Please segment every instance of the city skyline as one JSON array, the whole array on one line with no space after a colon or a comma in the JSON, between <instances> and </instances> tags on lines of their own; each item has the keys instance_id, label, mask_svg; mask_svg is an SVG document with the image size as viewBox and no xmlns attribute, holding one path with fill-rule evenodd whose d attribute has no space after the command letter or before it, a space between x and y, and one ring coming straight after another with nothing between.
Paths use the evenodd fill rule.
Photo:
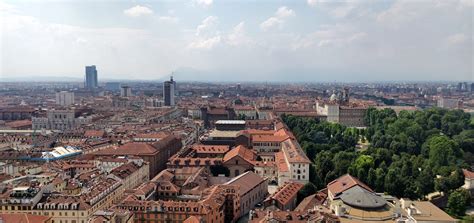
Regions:
<instances>
[{"instance_id":1,"label":"city skyline","mask_svg":"<svg viewBox=\"0 0 474 223\"><path fill-rule=\"evenodd\" d=\"M2 32L0 46L0 80L39 79L46 77L83 78L83 67L89 64L96 64L100 70L99 80L165 80L174 72L175 79L190 81L208 80L217 82L223 81L316 82L418 81L473 81L473 62L472 1L383 1L379 2L365 1L334 2L310 0L306 1L230 2L196 0L171 2L161 1L80 2L62 1L43 3L39 1L0 1L0 12Z\"/></svg>"}]
</instances>

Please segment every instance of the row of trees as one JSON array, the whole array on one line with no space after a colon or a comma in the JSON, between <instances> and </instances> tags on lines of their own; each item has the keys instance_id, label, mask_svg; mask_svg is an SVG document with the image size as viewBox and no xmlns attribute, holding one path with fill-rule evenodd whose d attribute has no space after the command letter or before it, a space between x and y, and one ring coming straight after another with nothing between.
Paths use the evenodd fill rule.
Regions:
<instances>
[{"instance_id":1,"label":"row of trees","mask_svg":"<svg viewBox=\"0 0 474 223\"><path fill-rule=\"evenodd\" d=\"M436 108L412 112L401 111L398 115L391 109L378 110L371 108L366 112L365 121L368 125L367 129L362 129L349 128L336 123L320 122L315 119L283 115L282 119L293 132L308 156L313 162L310 171L310 181L318 189L323 188L329 182L344 174L348 173L357 177L378 192L385 192L398 197L407 197L413 199L422 198L429 193L435 191L448 192L460 187L465 180L461 169L473 164L474 142L474 132L473 127L470 123L470 115L459 110L450 111ZM366 139L370 142L369 149L362 151L356 151L356 145Z\"/></svg>"}]
</instances>

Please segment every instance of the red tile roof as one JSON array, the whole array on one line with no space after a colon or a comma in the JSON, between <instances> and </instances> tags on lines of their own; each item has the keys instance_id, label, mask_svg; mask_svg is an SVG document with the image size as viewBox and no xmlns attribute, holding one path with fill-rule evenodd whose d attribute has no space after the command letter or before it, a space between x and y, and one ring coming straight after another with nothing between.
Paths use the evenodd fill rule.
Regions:
<instances>
[{"instance_id":1,"label":"red tile roof","mask_svg":"<svg viewBox=\"0 0 474 223\"><path fill-rule=\"evenodd\" d=\"M141 143L131 142L118 147L105 149L97 152L97 154L106 155L152 155L158 152L157 149L150 144L146 143Z\"/></svg>"},{"instance_id":2,"label":"red tile roof","mask_svg":"<svg viewBox=\"0 0 474 223\"><path fill-rule=\"evenodd\" d=\"M160 139L165 137L169 135L168 133L163 132L159 132L157 133L148 133L138 134L134 137L137 138L154 139Z\"/></svg>"},{"instance_id":3,"label":"red tile roof","mask_svg":"<svg viewBox=\"0 0 474 223\"><path fill-rule=\"evenodd\" d=\"M252 129L248 129L246 130L242 130L241 133L243 134L258 135L256 134L261 135L274 135L275 131L271 130L264 130Z\"/></svg>"},{"instance_id":4,"label":"red tile roof","mask_svg":"<svg viewBox=\"0 0 474 223\"><path fill-rule=\"evenodd\" d=\"M288 172L289 170L288 166L285 160L284 154L281 150L280 152L275 153L275 162L278 168L279 172Z\"/></svg>"},{"instance_id":5,"label":"red tile roof","mask_svg":"<svg viewBox=\"0 0 474 223\"><path fill-rule=\"evenodd\" d=\"M85 130L84 136L87 137L103 137L105 135L105 131L103 130L87 130L86 132Z\"/></svg>"},{"instance_id":6,"label":"red tile roof","mask_svg":"<svg viewBox=\"0 0 474 223\"><path fill-rule=\"evenodd\" d=\"M285 184L276 191L271 197L271 199L275 200L282 204L285 207L288 203L293 201L293 199L296 199L296 194L297 196L298 191L302 189L304 185L301 183L294 182L290 182Z\"/></svg>"},{"instance_id":7,"label":"red tile roof","mask_svg":"<svg viewBox=\"0 0 474 223\"><path fill-rule=\"evenodd\" d=\"M316 193L305 198L301 201L295 209L295 211L305 211L313 209L316 206L321 205L326 201L327 197L327 188L321 190Z\"/></svg>"},{"instance_id":8,"label":"red tile roof","mask_svg":"<svg viewBox=\"0 0 474 223\"><path fill-rule=\"evenodd\" d=\"M51 218L52 217L45 216L28 214L24 213L20 213L16 214L0 214L0 218L3 222L8 223L43 223L48 222Z\"/></svg>"},{"instance_id":9,"label":"red tile roof","mask_svg":"<svg viewBox=\"0 0 474 223\"><path fill-rule=\"evenodd\" d=\"M26 126L31 127L32 125L32 121L30 120L16 120L18 121L14 121L6 123L5 125L12 128L24 127Z\"/></svg>"},{"instance_id":10,"label":"red tile roof","mask_svg":"<svg viewBox=\"0 0 474 223\"><path fill-rule=\"evenodd\" d=\"M237 156L239 156L245 160L250 163L252 163L254 162L256 158L256 154L252 150L248 149L241 145L240 145L232 149L227 153L225 155L223 159L223 162L226 162Z\"/></svg>"},{"instance_id":11,"label":"red tile roof","mask_svg":"<svg viewBox=\"0 0 474 223\"><path fill-rule=\"evenodd\" d=\"M276 131L274 135L279 136L283 136L288 137L294 139L295 139L295 137L292 132L285 128L281 128L283 129L278 129L280 130Z\"/></svg>"},{"instance_id":12,"label":"red tile roof","mask_svg":"<svg viewBox=\"0 0 474 223\"><path fill-rule=\"evenodd\" d=\"M191 216L187 218L183 223L201 223L201 217L197 218L199 217L193 216Z\"/></svg>"},{"instance_id":13,"label":"red tile roof","mask_svg":"<svg viewBox=\"0 0 474 223\"><path fill-rule=\"evenodd\" d=\"M343 192L353 187L354 186L358 185L371 192L373 192L373 190L368 186L356 178L348 174L346 174L331 182L327 185L328 190L333 196L337 196L338 194Z\"/></svg>"},{"instance_id":14,"label":"red tile roof","mask_svg":"<svg viewBox=\"0 0 474 223\"><path fill-rule=\"evenodd\" d=\"M261 183L266 180L264 179L257 174L253 172L249 171L246 172L234 178L230 181L224 184L227 185L235 185L239 187L239 194L242 196L249 192L251 190L255 188L256 186L261 184Z\"/></svg>"},{"instance_id":15,"label":"red tile roof","mask_svg":"<svg viewBox=\"0 0 474 223\"><path fill-rule=\"evenodd\" d=\"M225 153L229 150L229 146L221 145L193 145L192 148L197 153L216 153L221 154Z\"/></svg>"},{"instance_id":16,"label":"red tile roof","mask_svg":"<svg viewBox=\"0 0 474 223\"><path fill-rule=\"evenodd\" d=\"M306 155L297 141L293 139L288 139L281 143L282 147L282 151L283 151L288 162L293 163L305 163L310 164L311 162L307 157Z\"/></svg>"},{"instance_id":17,"label":"red tile roof","mask_svg":"<svg viewBox=\"0 0 474 223\"><path fill-rule=\"evenodd\" d=\"M466 169L463 169L463 171L465 178L472 179L474 179L474 172L470 171Z\"/></svg>"},{"instance_id":18,"label":"red tile roof","mask_svg":"<svg viewBox=\"0 0 474 223\"><path fill-rule=\"evenodd\" d=\"M288 137L289 136L272 135L254 135L252 138L252 142L278 142L278 143L283 141L287 139Z\"/></svg>"}]
</instances>

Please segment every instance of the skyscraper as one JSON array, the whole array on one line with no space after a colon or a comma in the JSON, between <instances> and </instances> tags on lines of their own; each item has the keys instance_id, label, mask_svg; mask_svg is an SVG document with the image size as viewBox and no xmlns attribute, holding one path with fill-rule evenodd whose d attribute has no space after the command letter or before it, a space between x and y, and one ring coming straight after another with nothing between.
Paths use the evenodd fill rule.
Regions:
<instances>
[{"instance_id":1,"label":"skyscraper","mask_svg":"<svg viewBox=\"0 0 474 223\"><path fill-rule=\"evenodd\" d=\"M85 88L93 89L98 87L98 79L97 70L95 65L90 65L92 66L86 66L85 71L86 71L85 80Z\"/></svg>"},{"instance_id":2,"label":"skyscraper","mask_svg":"<svg viewBox=\"0 0 474 223\"><path fill-rule=\"evenodd\" d=\"M174 101L175 93L175 88L176 82L174 81L172 75L170 79L171 80L163 82L163 95L164 105L167 106L174 106L175 104L175 99Z\"/></svg>"}]
</instances>

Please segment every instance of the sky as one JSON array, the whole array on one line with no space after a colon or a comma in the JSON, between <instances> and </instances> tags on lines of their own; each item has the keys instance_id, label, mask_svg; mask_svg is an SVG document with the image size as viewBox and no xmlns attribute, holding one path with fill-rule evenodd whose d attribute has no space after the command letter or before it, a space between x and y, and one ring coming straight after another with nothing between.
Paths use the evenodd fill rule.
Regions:
<instances>
[{"instance_id":1,"label":"sky","mask_svg":"<svg viewBox=\"0 0 474 223\"><path fill-rule=\"evenodd\" d=\"M219 81L270 81L308 82L349 81L354 82L381 81L474 81L474 46L473 42L474 0L353 0L349 1L327 0L193 0L179 1L45 0L0 0L0 79L39 79L49 77L82 79L86 65L97 65L99 79L162 80L173 74L176 80Z\"/></svg>"}]
</instances>

